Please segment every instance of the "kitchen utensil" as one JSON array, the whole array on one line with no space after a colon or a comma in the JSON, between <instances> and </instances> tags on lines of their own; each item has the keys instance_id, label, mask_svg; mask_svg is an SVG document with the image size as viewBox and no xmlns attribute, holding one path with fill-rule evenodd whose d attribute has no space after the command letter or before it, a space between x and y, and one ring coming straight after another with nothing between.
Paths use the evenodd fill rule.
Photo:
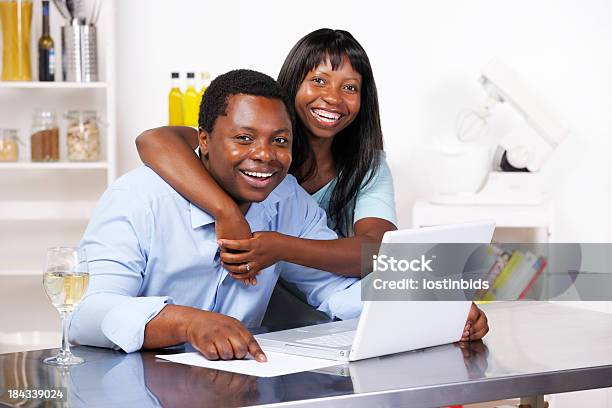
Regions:
<instances>
[{"instance_id":1,"label":"kitchen utensil","mask_svg":"<svg viewBox=\"0 0 612 408\"><path fill-rule=\"evenodd\" d=\"M92 23L92 24L97 25L102 7L104 0L100 0L98 3L96 14Z\"/></svg>"},{"instance_id":2,"label":"kitchen utensil","mask_svg":"<svg viewBox=\"0 0 612 408\"><path fill-rule=\"evenodd\" d=\"M71 19L70 14L66 6L66 0L53 0L53 2L56 7L62 16L66 21L70 22Z\"/></svg>"},{"instance_id":3,"label":"kitchen utensil","mask_svg":"<svg viewBox=\"0 0 612 408\"><path fill-rule=\"evenodd\" d=\"M74 24L63 26L61 30L62 39L63 71L63 77L65 81L86 82L93 82L98 81L97 35L97 30L95 25L79 25L75 20Z\"/></svg>"},{"instance_id":4,"label":"kitchen utensil","mask_svg":"<svg viewBox=\"0 0 612 408\"><path fill-rule=\"evenodd\" d=\"M98 0L94 0L91 10L90 17L88 21L89 24L95 24L94 20L95 16L96 9L98 5Z\"/></svg>"}]
</instances>

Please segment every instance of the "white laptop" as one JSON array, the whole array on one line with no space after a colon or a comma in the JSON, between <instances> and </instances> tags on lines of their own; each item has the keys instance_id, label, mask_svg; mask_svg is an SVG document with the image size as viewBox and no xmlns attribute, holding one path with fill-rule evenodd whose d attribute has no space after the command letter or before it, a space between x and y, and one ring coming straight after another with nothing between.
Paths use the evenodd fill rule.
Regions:
<instances>
[{"instance_id":1,"label":"white laptop","mask_svg":"<svg viewBox=\"0 0 612 408\"><path fill-rule=\"evenodd\" d=\"M467 301L366 301L359 319L333 322L262 334L254 336L260 345L270 350L286 353L342 361L353 361L460 341L471 303ZM495 227L494 221L483 221L387 232L383 238L382 243L490 243Z\"/></svg>"}]
</instances>

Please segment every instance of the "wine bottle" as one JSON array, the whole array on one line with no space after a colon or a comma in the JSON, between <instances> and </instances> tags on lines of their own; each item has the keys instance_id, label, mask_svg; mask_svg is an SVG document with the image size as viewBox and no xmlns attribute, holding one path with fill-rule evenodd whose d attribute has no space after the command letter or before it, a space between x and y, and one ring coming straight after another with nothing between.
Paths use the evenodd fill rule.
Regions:
<instances>
[{"instance_id":1,"label":"wine bottle","mask_svg":"<svg viewBox=\"0 0 612 408\"><path fill-rule=\"evenodd\" d=\"M55 81L55 52L54 41L50 35L49 22L49 0L43 0L42 3L43 27L43 33L38 42L39 72L39 81Z\"/></svg>"}]
</instances>

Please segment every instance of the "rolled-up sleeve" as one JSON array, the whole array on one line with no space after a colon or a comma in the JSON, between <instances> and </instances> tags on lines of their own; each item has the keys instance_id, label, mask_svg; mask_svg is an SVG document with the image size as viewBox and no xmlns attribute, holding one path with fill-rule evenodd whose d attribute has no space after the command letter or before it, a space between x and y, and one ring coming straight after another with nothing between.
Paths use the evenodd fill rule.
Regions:
<instances>
[{"instance_id":1,"label":"rolled-up sleeve","mask_svg":"<svg viewBox=\"0 0 612 408\"><path fill-rule=\"evenodd\" d=\"M281 268L281 277L287 281L295 284L299 290L306 295L308 303L331 318L338 318L344 320L354 318L359 316L362 308L360 282L357 278L344 277L327 272L290 263L283 262L279 267Z\"/></svg>"},{"instance_id":2,"label":"rolled-up sleeve","mask_svg":"<svg viewBox=\"0 0 612 408\"><path fill-rule=\"evenodd\" d=\"M85 233L80 245L86 251L90 275L90 282L86 294L74 312L70 329L70 342L77 344L119 349L129 353L140 349L144 341L144 330L147 323L156 316L167 303L172 303L172 299L166 296L150 297L138 297L143 281L151 238L155 222L148 203L134 197L134 193L127 190L114 188L107 191L100 200Z\"/></svg>"}]
</instances>

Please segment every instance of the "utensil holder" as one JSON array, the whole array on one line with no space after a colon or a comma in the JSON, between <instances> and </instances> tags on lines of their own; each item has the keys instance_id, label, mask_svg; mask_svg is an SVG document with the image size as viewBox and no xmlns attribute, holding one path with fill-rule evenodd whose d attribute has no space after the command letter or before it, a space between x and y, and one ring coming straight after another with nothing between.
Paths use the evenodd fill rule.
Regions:
<instances>
[{"instance_id":1,"label":"utensil holder","mask_svg":"<svg viewBox=\"0 0 612 408\"><path fill-rule=\"evenodd\" d=\"M61 27L62 55L62 68L64 81L79 82L94 82L98 81L97 31L95 25L86 25L73 24Z\"/></svg>"}]
</instances>

